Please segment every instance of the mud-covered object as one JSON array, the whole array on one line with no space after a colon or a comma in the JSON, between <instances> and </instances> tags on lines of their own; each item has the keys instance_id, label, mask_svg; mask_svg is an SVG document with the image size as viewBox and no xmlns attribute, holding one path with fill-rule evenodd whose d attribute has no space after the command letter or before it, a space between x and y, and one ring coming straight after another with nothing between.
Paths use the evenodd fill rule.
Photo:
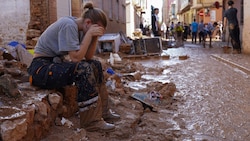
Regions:
<instances>
[{"instance_id":1,"label":"mud-covered object","mask_svg":"<svg viewBox=\"0 0 250 141\"><path fill-rule=\"evenodd\" d=\"M0 95L3 94L4 94L10 97L16 97L20 96L20 91L18 89L17 84L14 79L13 79L11 75L7 74L5 74L1 76L0 79Z\"/></svg>"}]
</instances>

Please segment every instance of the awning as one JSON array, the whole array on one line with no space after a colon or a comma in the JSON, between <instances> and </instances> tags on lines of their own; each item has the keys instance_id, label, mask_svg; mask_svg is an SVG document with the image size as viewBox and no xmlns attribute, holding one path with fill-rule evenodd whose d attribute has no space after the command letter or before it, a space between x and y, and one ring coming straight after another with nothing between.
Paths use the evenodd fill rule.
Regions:
<instances>
[{"instance_id":1,"label":"awning","mask_svg":"<svg viewBox=\"0 0 250 141\"><path fill-rule=\"evenodd\" d=\"M184 8L177 12L179 13L176 14L181 14L189 10L190 10L191 4L188 5Z\"/></svg>"},{"instance_id":2,"label":"awning","mask_svg":"<svg viewBox=\"0 0 250 141\"><path fill-rule=\"evenodd\" d=\"M191 9L199 9L203 7L202 4L197 4L193 6L192 5Z\"/></svg>"},{"instance_id":3,"label":"awning","mask_svg":"<svg viewBox=\"0 0 250 141\"><path fill-rule=\"evenodd\" d=\"M190 8L192 9L199 9L204 8L213 7L213 3L209 2L205 3L200 3L195 5Z\"/></svg>"}]
</instances>

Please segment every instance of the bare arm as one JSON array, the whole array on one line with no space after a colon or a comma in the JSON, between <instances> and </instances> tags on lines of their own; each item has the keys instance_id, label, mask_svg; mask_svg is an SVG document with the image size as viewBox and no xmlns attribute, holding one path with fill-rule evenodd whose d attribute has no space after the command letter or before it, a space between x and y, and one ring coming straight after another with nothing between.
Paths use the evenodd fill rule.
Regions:
<instances>
[{"instance_id":1,"label":"bare arm","mask_svg":"<svg viewBox=\"0 0 250 141\"><path fill-rule=\"evenodd\" d=\"M226 30L227 24L227 18L225 16L223 20L224 21L223 26L223 32L227 31Z\"/></svg>"},{"instance_id":2,"label":"bare arm","mask_svg":"<svg viewBox=\"0 0 250 141\"><path fill-rule=\"evenodd\" d=\"M96 45L98 37L104 34L104 28L96 24L93 24L86 33L83 40L82 41L80 47L80 49L76 51L70 51L69 54L70 59L74 62L78 62L82 60L83 58L87 59L91 59L94 55L96 49Z\"/></svg>"},{"instance_id":3,"label":"bare arm","mask_svg":"<svg viewBox=\"0 0 250 141\"><path fill-rule=\"evenodd\" d=\"M161 25L158 20L157 22L156 20L156 24L158 28L158 31L161 31Z\"/></svg>"},{"instance_id":4,"label":"bare arm","mask_svg":"<svg viewBox=\"0 0 250 141\"><path fill-rule=\"evenodd\" d=\"M91 59L94 55L96 50L96 46L98 41L98 37L96 36L95 35L92 39L91 44L90 42L90 47L89 47L85 56L86 61L87 60Z\"/></svg>"}]
</instances>

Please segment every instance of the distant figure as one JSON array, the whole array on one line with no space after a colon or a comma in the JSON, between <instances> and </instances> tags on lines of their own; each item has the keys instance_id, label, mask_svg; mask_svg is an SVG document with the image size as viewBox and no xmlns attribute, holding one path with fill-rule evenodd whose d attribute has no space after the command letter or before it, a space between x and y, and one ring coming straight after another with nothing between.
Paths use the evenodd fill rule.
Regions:
<instances>
[{"instance_id":1,"label":"distant figure","mask_svg":"<svg viewBox=\"0 0 250 141\"><path fill-rule=\"evenodd\" d=\"M162 38L165 38L166 32L166 28L167 30L166 24L163 22L161 25L161 34Z\"/></svg>"},{"instance_id":2,"label":"distant figure","mask_svg":"<svg viewBox=\"0 0 250 141\"><path fill-rule=\"evenodd\" d=\"M141 30L143 35L146 35L146 33L143 23L141 22L139 26Z\"/></svg>"},{"instance_id":3,"label":"distant figure","mask_svg":"<svg viewBox=\"0 0 250 141\"><path fill-rule=\"evenodd\" d=\"M185 22L184 24L184 29L183 36L183 40L186 41L188 37L190 30L189 24L188 26Z\"/></svg>"},{"instance_id":4,"label":"distant figure","mask_svg":"<svg viewBox=\"0 0 250 141\"><path fill-rule=\"evenodd\" d=\"M166 40L168 38L169 34L169 29L170 29L168 25L166 27Z\"/></svg>"},{"instance_id":5,"label":"distant figure","mask_svg":"<svg viewBox=\"0 0 250 141\"><path fill-rule=\"evenodd\" d=\"M170 28L169 33L170 37L174 37L174 30L175 26L173 21L172 21L169 28Z\"/></svg>"},{"instance_id":6,"label":"distant figure","mask_svg":"<svg viewBox=\"0 0 250 141\"><path fill-rule=\"evenodd\" d=\"M183 25L182 27L181 22L178 22L175 27L174 29L176 38L176 45L178 46L182 46L183 44L183 39L182 41L183 37L182 38L183 34Z\"/></svg>"},{"instance_id":7,"label":"distant figure","mask_svg":"<svg viewBox=\"0 0 250 141\"><path fill-rule=\"evenodd\" d=\"M205 41L205 38L206 34L204 28L205 30L205 25L204 24L202 19L198 25L198 29L199 43L202 43L200 42Z\"/></svg>"},{"instance_id":8,"label":"distant figure","mask_svg":"<svg viewBox=\"0 0 250 141\"><path fill-rule=\"evenodd\" d=\"M216 30L216 26L217 28L218 24L219 23L215 22L212 24L210 21L205 28L205 31L209 38L209 46L211 49L212 45L212 38L213 32L217 31Z\"/></svg>"},{"instance_id":9,"label":"distant figure","mask_svg":"<svg viewBox=\"0 0 250 141\"><path fill-rule=\"evenodd\" d=\"M175 26L173 21L172 23L171 21L170 30L173 31Z\"/></svg>"},{"instance_id":10,"label":"distant figure","mask_svg":"<svg viewBox=\"0 0 250 141\"><path fill-rule=\"evenodd\" d=\"M194 19L191 25L192 37L192 44L194 40L196 44L196 39L197 41L196 37L197 39L198 26L198 22L197 24L196 19Z\"/></svg>"},{"instance_id":11,"label":"distant figure","mask_svg":"<svg viewBox=\"0 0 250 141\"><path fill-rule=\"evenodd\" d=\"M156 36L161 36L161 26L160 26L158 14L159 14L159 9L158 8L154 8L153 12L154 14L152 16L152 27L153 35Z\"/></svg>"},{"instance_id":12,"label":"distant figure","mask_svg":"<svg viewBox=\"0 0 250 141\"><path fill-rule=\"evenodd\" d=\"M231 0L229 0L228 3L228 10L225 11L224 16L224 24L223 28L224 27L228 26L229 32L230 38L231 36L231 41L233 48L233 53L241 53L241 45L239 36L240 32L239 27L237 16L237 9L233 7L234 2ZM223 32L225 33L225 28L222 30L224 30Z\"/></svg>"}]
</instances>

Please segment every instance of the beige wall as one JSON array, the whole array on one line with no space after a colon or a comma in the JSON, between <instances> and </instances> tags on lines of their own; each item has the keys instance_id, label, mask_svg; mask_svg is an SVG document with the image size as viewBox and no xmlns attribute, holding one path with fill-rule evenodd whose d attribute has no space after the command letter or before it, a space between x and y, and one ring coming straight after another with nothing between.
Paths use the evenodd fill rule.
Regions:
<instances>
[{"instance_id":1,"label":"beige wall","mask_svg":"<svg viewBox=\"0 0 250 141\"><path fill-rule=\"evenodd\" d=\"M0 6L0 46L4 46L10 42L15 40L21 43L25 43L26 37L26 33L28 26L28 25L30 18L30 13L29 9L30 5L29 0L2 0Z\"/></svg>"},{"instance_id":2,"label":"beige wall","mask_svg":"<svg viewBox=\"0 0 250 141\"><path fill-rule=\"evenodd\" d=\"M60 9L57 9L56 5L62 1L60 0L2 0L0 6L0 46L6 46L9 42L13 41L17 41L21 43L27 44L27 46L30 46L33 37L27 37L27 31L31 29L40 30L42 33L47 27L47 26L57 20L58 15L60 15ZM126 25L125 4L125 0L113 1L115 0L105 0L105 2L101 0L93 0L93 2L97 4L98 7L104 10L109 18L107 30L106 33L116 33L120 31L126 32ZM72 0L71 7L71 13L66 15L81 16L81 4L82 0ZM111 10L110 6L112 6L112 16L108 16ZM67 2L71 0L63 0Z\"/></svg>"},{"instance_id":3,"label":"beige wall","mask_svg":"<svg viewBox=\"0 0 250 141\"><path fill-rule=\"evenodd\" d=\"M109 20L108 22L107 33L118 33L119 31L123 31L121 32L126 33L126 23L125 4L125 0L116 1L112 0L107 0L107 1L103 3L103 9L104 11L107 15ZM112 8L109 7L111 6Z\"/></svg>"},{"instance_id":4,"label":"beige wall","mask_svg":"<svg viewBox=\"0 0 250 141\"><path fill-rule=\"evenodd\" d=\"M94 6L99 8L103 10L106 14L108 18L108 24L107 28L106 33L117 33L120 31L126 33L126 24L125 5L125 0L120 0L116 1L112 0L104 0L106 1L100 0L84 0L84 2L89 2L89 1L93 2ZM67 12L62 16L70 15L78 17L81 16L82 9L81 9L84 3L82 3L82 0L62 0L57 0L57 2L59 5L63 2L65 2L64 6L63 7L70 8L68 9L59 9L57 11L63 10L65 11L59 12L56 14L58 15L62 14L61 15L65 12ZM69 3L71 2L71 7L69 7L65 6L68 2Z\"/></svg>"},{"instance_id":5,"label":"beige wall","mask_svg":"<svg viewBox=\"0 0 250 141\"><path fill-rule=\"evenodd\" d=\"M81 0L72 0L72 5L71 3L72 7L72 13L71 11L72 15L72 16L79 17L81 16L81 11L82 5Z\"/></svg>"},{"instance_id":6,"label":"beige wall","mask_svg":"<svg viewBox=\"0 0 250 141\"><path fill-rule=\"evenodd\" d=\"M202 16L204 23L213 22L211 23L215 22L222 21L222 8L217 9L215 8L210 8L210 14L208 15ZM214 12L215 12L215 19L213 19L211 13ZM205 10L203 9L202 9L203 11Z\"/></svg>"},{"instance_id":7,"label":"beige wall","mask_svg":"<svg viewBox=\"0 0 250 141\"><path fill-rule=\"evenodd\" d=\"M126 23L125 4L125 0L90 0L85 0L85 2L90 1L92 1L96 7L97 7L103 10L106 14L108 18L108 24L107 28L106 33L118 33L119 31L123 31L121 32L126 33Z\"/></svg>"},{"instance_id":8,"label":"beige wall","mask_svg":"<svg viewBox=\"0 0 250 141\"><path fill-rule=\"evenodd\" d=\"M249 6L250 8L250 1L246 0L244 0L244 24L242 32L242 43L243 53L245 53L250 54L250 39L249 41L250 37L250 25L249 27L250 23L250 12L248 8Z\"/></svg>"}]
</instances>

